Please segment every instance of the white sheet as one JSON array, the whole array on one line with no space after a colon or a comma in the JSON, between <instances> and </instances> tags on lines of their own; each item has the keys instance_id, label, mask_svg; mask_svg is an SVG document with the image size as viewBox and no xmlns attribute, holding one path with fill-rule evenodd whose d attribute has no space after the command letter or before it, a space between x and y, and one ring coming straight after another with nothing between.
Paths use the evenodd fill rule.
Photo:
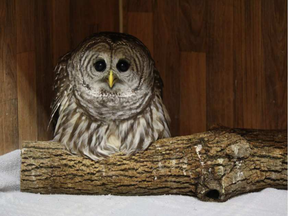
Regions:
<instances>
[{"instance_id":1,"label":"white sheet","mask_svg":"<svg viewBox=\"0 0 288 216\"><path fill-rule=\"evenodd\" d=\"M188 215L191 216L226 216L287 216L287 191L268 188L260 192L247 194L233 198L224 203L212 203L202 202L193 197L181 196L152 196L136 197L110 196L96 196L62 195L46 195L23 193L19 192L20 178L20 149L0 157L0 216L23 216L31 216L35 215L40 216L61 216L67 215L72 216L77 215L81 216L88 215L99 215L104 216L117 215L124 216L149 215L182 216Z\"/></svg>"}]
</instances>

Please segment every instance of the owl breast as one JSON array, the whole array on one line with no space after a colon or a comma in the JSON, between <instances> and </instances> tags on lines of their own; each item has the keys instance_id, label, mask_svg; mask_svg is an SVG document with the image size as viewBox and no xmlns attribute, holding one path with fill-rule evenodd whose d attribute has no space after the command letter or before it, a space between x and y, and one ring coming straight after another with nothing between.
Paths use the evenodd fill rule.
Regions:
<instances>
[{"instance_id":1,"label":"owl breast","mask_svg":"<svg viewBox=\"0 0 288 216\"><path fill-rule=\"evenodd\" d=\"M159 101L161 100L160 96L158 95L153 98L142 113L138 113L135 118L131 118L112 121L103 121L92 119L82 108L78 106L75 97L67 95L64 100L59 112L59 118L56 127L54 141L62 142L70 152L88 157L94 160L102 159L113 154L121 152L128 155L132 154L136 152L145 150L150 144L160 138L170 137L170 135L168 123L169 121L166 109Z\"/></svg>"}]
</instances>

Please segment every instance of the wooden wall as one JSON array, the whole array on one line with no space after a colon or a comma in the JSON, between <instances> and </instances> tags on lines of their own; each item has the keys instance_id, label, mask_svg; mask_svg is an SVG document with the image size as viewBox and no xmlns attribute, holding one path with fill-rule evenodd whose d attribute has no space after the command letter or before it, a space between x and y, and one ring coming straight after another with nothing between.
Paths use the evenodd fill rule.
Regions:
<instances>
[{"instance_id":1,"label":"wooden wall","mask_svg":"<svg viewBox=\"0 0 288 216\"><path fill-rule=\"evenodd\" d=\"M287 13L287 0L282 0L0 0L0 155L20 147L22 140L44 140L51 139L52 133L47 127L50 113L51 89L54 75L52 71L60 56L72 49L84 38L97 31L122 31L136 36L148 46L164 81L164 100L172 119L171 131L173 135L183 135L206 130L213 125L220 124L231 127L239 127L269 129L287 129L287 123Z\"/></svg>"},{"instance_id":2,"label":"wooden wall","mask_svg":"<svg viewBox=\"0 0 288 216\"><path fill-rule=\"evenodd\" d=\"M231 127L240 127L266 129L282 129L287 128L287 94L286 90L287 70L287 16L287 1L283 0L172 0L146 1L126 0L125 5L124 31L133 34L143 40L153 52L158 68L164 80L165 87L164 92L164 99L172 118L172 135L183 135L195 132L204 131L216 124L220 124Z\"/></svg>"},{"instance_id":3,"label":"wooden wall","mask_svg":"<svg viewBox=\"0 0 288 216\"><path fill-rule=\"evenodd\" d=\"M50 116L50 109L52 86L54 76L53 69L60 57L74 47L86 37L96 31L119 31L119 9L118 0L101 1L89 0L0 0L0 50L1 48L0 59L0 155L20 147L23 140L48 140L52 138L52 133L51 128L47 129Z\"/></svg>"}]
</instances>

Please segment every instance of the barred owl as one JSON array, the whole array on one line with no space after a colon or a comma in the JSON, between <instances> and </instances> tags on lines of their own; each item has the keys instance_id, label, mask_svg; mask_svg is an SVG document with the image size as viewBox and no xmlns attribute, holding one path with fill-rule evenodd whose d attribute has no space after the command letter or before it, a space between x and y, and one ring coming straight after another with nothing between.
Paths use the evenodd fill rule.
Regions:
<instances>
[{"instance_id":1,"label":"barred owl","mask_svg":"<svg viewBox=\"0 0 288 216\"><path fill-rule=\"evenodd\" d=\"M94 160L98 160L120 151L128 155L147 149L150 144L158 139L170 136L169 125L170 119L161 98L162 81L149 52L145 45L139 40L131 35L119 33L103 32L94 35L84 41L73 51L63 56L55 69L55 78L54 87L55 97L52 103L52 110L51 119L56 117L56 112L58 117L54 133L54 140L62 143L71 153L89 157Z\"/></svg>"}]
</instances>

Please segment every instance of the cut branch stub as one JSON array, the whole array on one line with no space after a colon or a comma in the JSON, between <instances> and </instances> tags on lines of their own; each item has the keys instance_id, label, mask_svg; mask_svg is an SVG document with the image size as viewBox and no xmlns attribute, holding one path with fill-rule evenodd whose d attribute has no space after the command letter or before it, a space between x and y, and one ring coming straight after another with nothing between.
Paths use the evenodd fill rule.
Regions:
<instances>
[{"instance_id":1,"label":"cut branch stub","mask_svg":"<svg viewBox=\"0 0 288 216\"><path fill-rule=\"evenodd\" d=\"M286 131L276 131L228 129L220 129L192 135L159 140L151 145L148 150L132 156L125 156L118 154L97 162L71 154L64 150L61 144L53 142L26 142L22 151L21 182L21 191L38 193L93 194L138 195L150 195L173 194L197 196L200 200L211 201L223 201L237 195L270 187L287 189L287 152Z\"/></svg>"}]
</instances>

